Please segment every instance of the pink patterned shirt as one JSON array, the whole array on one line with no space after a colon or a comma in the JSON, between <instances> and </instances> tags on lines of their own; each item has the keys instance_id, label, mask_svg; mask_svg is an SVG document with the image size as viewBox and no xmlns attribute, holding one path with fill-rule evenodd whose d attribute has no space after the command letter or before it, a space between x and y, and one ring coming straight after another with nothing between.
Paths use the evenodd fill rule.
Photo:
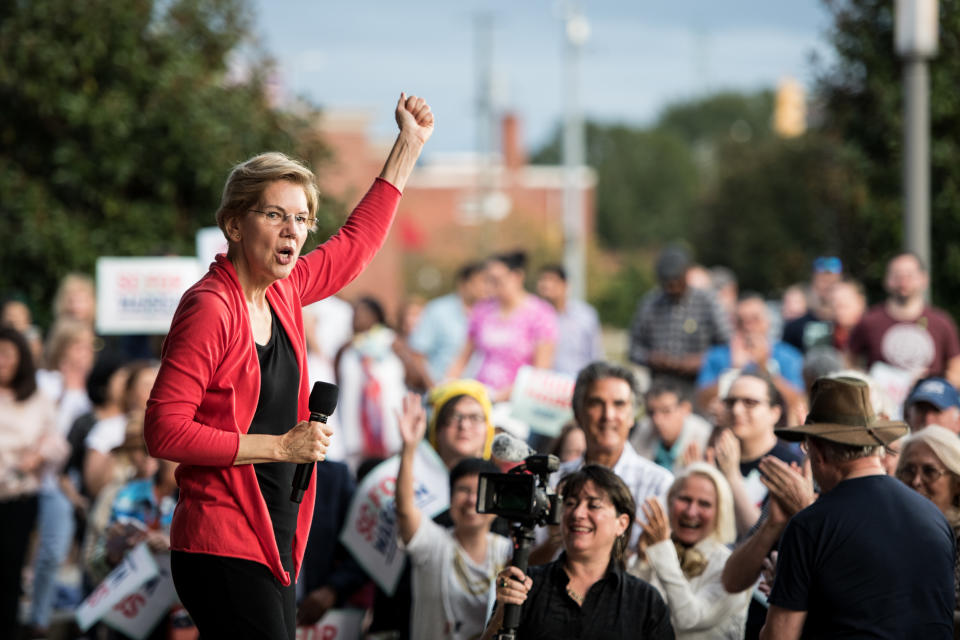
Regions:
<instances>
[{"instance_id":1,"label":"pink patterned shirt","mask_svg":"<svg viewBox=\"0 0 960 640\"><path fill-rule=\"evenodd\" d=\"M494 390L501 390L512 385L520 367L526 364L532 364L536 344L543 342L555 342L557 333L555 311L549 304L533 295L528 295L509 315L503 316L498 301L490 300L476 303L471 311L468 332L468 336L482 359L475 378Z\"/></svg>"}]
</instances>

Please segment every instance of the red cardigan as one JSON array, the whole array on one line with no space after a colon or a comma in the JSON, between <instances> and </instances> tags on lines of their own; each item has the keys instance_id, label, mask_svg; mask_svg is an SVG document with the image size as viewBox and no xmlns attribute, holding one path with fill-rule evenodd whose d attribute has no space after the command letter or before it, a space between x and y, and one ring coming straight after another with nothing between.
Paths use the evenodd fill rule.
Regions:
<instances>
[{"instance_id":1,"label":"red cardigan","mask_svg":"<svg viewBox=\"0 0 960 640\"><path fill-rule=\"evenodd\" d=\"M271 522L252 464L233 466L241 433L247 432L256 409L260 386L260 369L245 299L232 263L220 253L206 275L183 295L162 348L160 369L147 406L144 436L152 456L181 462L176 474L180 493L171 528L171 549L246 559L265 564L283 585L291 584L291 577L283 570ZM385 240L401 195L392 184L378 178L338 233L311 252L299 258L290 276L270 285L265 295L293 345L300 371L298 419L308 420L309 385L301 307L338 292L365 268ZM312 479L299 510L293 550L295 575L299 574L313 512L315 483Z\"/></svg>"}]
</instances>

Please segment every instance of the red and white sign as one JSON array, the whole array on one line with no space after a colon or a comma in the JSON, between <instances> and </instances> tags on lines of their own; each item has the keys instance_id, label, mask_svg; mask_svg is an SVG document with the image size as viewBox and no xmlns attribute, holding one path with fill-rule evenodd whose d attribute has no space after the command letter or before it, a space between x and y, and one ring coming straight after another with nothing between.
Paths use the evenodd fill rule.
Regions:
<instances>
[{"instance_id":1,"label":"red and white sign","mask_svg":"<svg viewBox=\"0 0 960 640\"><path fill-rule=\"evenodd\" d=\"M572 398L575 381L572 376L545 369L539 369L526 365L519 370L515 380L510 400L512 417L528 424L531 430L546 436L554 437L559 434L564 424L572 419Z\"/></svg>"},{"instance_id":2,"label":"red and white sign","mask_svg":"<svg viewBox=\"0 0 960 640\"><path fill-rule=\"evenodd\" d=\"M339 609L328 611L320 620L310 627L298 627L296 631L296 640L360 640L364 611L357 609Z\"/></svg>"},{"instance_id":3,"label":"red and white sign","mask_svg":"<svg viewBox=\"0 0 960 640\"><path fill-rule=\"evenodd\" d=\"M354 495L340 539L367 573L388 595L392 595L404 565L405 554L398 544L398 530L394 499L396 480L399 467L399 457L395 456L378 465L365 476ZM427 443L421 443L417 450L414 466L414 500L424 517L431 518L449 507L448 472L437 454Z\"/></svg>"},{"instance_id":4,"label":"red and white sign","mask_svg":"<svg viewBox=\"0 0 960 640\"><path fill-rule=\"evenodd\" d=\"M85 631L102 618L114 607L128 596L148 582L159 576L159 568L152 554L145 543L140 543L129 552L122 561L104 580L78 607L75 613L77 623L81 631Z\"/></svg>"},{"instance_id":5,"label":"red and white sign","mask_svg":"<svg viewBox=\"0 0 960 640\"><path fill-rule=\"evenodd\" d=\"M101 334L163 334L168 331L175 311L184 292L200 278L200 270L197 259L184 257L132 258L103 257L98 259L96 269L97 317L97 331Z\"/></svg>"}]
</instances>

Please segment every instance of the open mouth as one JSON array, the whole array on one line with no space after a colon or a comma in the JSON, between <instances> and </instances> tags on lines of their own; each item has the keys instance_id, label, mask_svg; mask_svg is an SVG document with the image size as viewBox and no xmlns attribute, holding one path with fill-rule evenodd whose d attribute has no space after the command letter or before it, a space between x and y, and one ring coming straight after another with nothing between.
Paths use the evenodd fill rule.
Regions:
<instances>
[{"instance_id":1,"label":"open mouth","mask_svg":"<svg viewBox=\"0 0 960 640\"><path fill-rule=\"evenodd\" d=\"M291 263L294 257L294 250L288 247L284 247L277 251L277 258L280 264L286 265Z\"/></svg>"}]
</instances>

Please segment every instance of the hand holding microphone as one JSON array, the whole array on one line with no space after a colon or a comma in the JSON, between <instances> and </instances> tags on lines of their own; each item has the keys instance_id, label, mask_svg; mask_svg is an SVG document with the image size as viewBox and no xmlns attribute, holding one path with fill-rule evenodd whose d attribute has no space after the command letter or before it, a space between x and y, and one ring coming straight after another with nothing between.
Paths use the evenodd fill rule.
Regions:
<instances>
[{"instance_id":1,"label":"hand holding microphone","mask_svg":"<svg viewBox=\"0 0 960 640\"><path fill-rule=\"evenodd\" d=\"M302 461L297 465L292 484L291 501L300 503L310 481L314 462L324 460L333 430L326 425L327 419L334 411L338 400L338 387L333 384L317 381L314 386L309 399L310 421L300 423L284 436L285 444L290 452L292 461Z\"/></svg>"}]
</instances>

